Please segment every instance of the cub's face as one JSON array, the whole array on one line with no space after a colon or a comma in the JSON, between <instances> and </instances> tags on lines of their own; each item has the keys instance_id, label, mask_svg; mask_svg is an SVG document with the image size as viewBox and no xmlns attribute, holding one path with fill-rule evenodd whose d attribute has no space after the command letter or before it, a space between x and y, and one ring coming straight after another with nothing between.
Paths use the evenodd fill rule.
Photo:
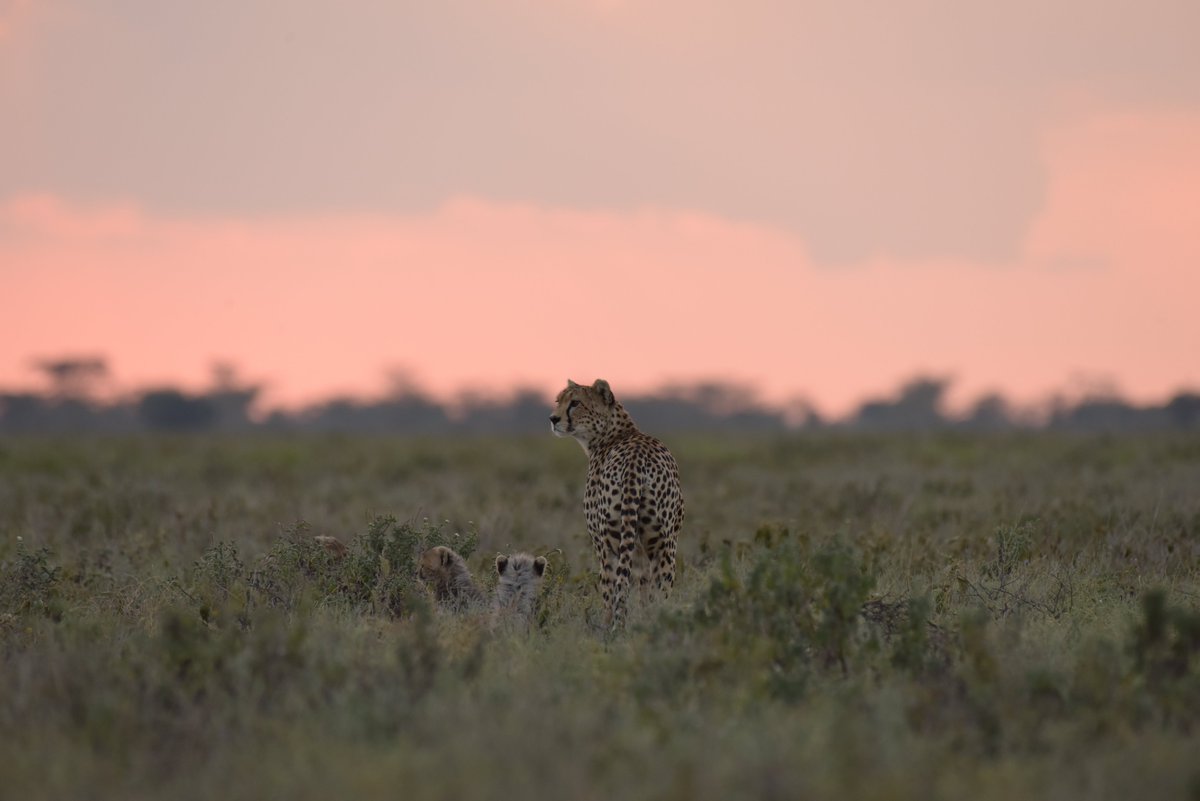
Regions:
<instances>
[{"instance_id":1,"label":"cub's face","mask_svg":"<svg viewBox=\"0 0 1200 801\"><path fill-rule=\"evenodd\" d=\"M502 608L509 607L523 597L526 601L533 601L537 595L546 571L547 559L541 556L534 557L524 552L510 556L504 555L497 556L495 564L498 578L496 589L497 604Z\"/></svg>"},{"instance_id":2,"label":"cub's face","mask_svg":"<svg viewBox=\"0 0 1200 801\"><path fill-rule=\"evenodd\" d=\"M515 577L524 574L531 573L538 582L544 575L548 561L545 557L539 556L535 558L527 554L516 554L511 557L507 555L500 555L496 557L495 563L497 575L502 578L509 576Z\"/></svg>"},{"instance_id":3,"label":"cub's face","mask_svg":"<svg viewBox=\"0 0 1200 801\"><path fill-rule=\"evenodd\" d=\"M552 431L557 437L571 436L585 443L607 428L615 407L615 400L607 381L598 379L591 387L583 386L569 380L567 387L560 392L556 399L554 412L550 417Z\"/></svg>"},{"instance_id":4,"label":"cub's face","mask_svg":"<svg viewBox=\"0 0 1200 801\"><path fill-rule=\"evenodd\" d=\"M430 580L447 575L454 561L454 553L445 546L437 546L424 551L421 556L418 574L421 579Z\"/></svg>"}]
</instances>

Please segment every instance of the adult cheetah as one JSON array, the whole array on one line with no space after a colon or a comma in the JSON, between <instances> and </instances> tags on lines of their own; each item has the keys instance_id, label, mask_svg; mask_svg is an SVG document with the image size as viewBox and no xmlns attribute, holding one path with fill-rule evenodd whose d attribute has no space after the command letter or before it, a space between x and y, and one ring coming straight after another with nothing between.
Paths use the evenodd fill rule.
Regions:
<instances>
[{"instance_id":1,"label":"adult cheetah","mask_svg":"<svg viewBox=\"0 0 1200 801\"><path fill-rule=\"evenodd\" d=\"M673 587L678 533L683 522L684 506L677 464L669 450L658 440L639 431L605 380L598 379L590 388L570 381L559 394L550 421L554 435L574 437L589 457L584 500L585 519L601 569L601 582L608 623L613 629L622 625L631 574L635 564L640 570L640 584L644 593L652 580L655 592L665 597Z\"/></svg>"}]
</instances>

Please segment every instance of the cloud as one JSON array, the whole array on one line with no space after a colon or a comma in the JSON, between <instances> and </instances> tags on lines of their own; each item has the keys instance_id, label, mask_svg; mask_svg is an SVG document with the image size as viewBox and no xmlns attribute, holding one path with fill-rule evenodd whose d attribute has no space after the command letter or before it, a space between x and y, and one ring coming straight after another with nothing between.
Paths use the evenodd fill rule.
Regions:
<instances>
[{"instance_id":1,"label":"cloud","mask_svg":"<svg viewBox=\"0 0 1200 801\"><path fill-rule=\"evenodd\" d=\"M29 356L99 350L110 354L121 378L129 382L204 378L213 358L229 357L272 381L280 398L296 400L340 389L365 390L390 366L406 364L441 393L466 383L499 388L523 379L550 386L566 375L602 375L639 389L667 379L725 376L758 385L776 399L803 392L835 412L922 369L955 374L969 392L997 386L1028 399L1077 372L1114 375L1138 397L1159 396L1199 377L1193 353L1200 331L1193 300L1200 295L1200 163L1200 115L1101 117L1055 130L1041 145L1048 168L1047 198L1013 261L992 266L956 259L901 261L879 258L847 271L818 268L805 241L788 230L685 210L584 211L463 196L424 214L295 215L260 219L163 216L126 204L82 204L50 195L16 197L0 205L0 320L0 384L18 381Z\"/></svg>"},{"instance_id":2,"label":"cloud","mask_svg":"<svg viewBox=\"0 0 1200 801\"><path fill-rule=\"evenodd\" d=\"M0 0L0 44L12 37L17 27L33 6L31 0Z\"/></svg>"},{"instance_id":3,"label":"cloud","mask_svg":"<svg viewBox=\"0 0 1200 801\"><path fill-rule=\"evenodd\" d=\"M1047 189L1047 169L1039 150L1045 130L1075 120L1080 97L1088 111L1200 108L1200 54L1190 33L1200 28L1200 5L1182 0L981 4L910 0L881 5L705 2L617 3L496 0L341 7L315 2L183 6L142 0L116 15L105 2L78 2L76 15L46 32L18 90L0 88L0 98L22 121L0 158L0 196L43 190L94 201L123 196L169 216L421 215L465 195L494 203L629 214L643 208L686 209L790 232L820 265L938 259L996 265L1017 259Z\"/></svg>"}]
</instances>

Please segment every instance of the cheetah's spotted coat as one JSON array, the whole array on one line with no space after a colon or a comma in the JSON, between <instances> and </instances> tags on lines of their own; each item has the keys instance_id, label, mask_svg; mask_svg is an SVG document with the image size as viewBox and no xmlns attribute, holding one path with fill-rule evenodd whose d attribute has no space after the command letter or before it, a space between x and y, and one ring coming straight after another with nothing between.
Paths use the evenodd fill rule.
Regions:
<instances>
[{"instance_id":1,"label":"cheetah's spotted coat","mask_svg":"<svg viewBox=\"0 0 1200 801\"><path fill-rule=\"evenodd\" d=\"M601 569L601 585L610 626L617 627L623 622L625 606L635 564L641 569L640 583L644 592L651 589L665 598L674 584L678 532L683 522L684 507L677 464L669 450L658 440L639 431L604 379L587 388L572 381L557 396L555 411L549 418L555 435L575 437L589 457L583 507L588 529Z\"/></svg>"}]
</instances>

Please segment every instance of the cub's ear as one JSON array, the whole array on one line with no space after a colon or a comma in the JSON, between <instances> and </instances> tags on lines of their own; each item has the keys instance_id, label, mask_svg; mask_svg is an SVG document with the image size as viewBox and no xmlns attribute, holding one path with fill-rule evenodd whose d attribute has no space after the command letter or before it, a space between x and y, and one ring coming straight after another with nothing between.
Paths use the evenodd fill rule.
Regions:
<instances>
[{"instance_id":1,"label":"cub's ear","mask_svg":"<svg viewBox=\"0 0 1200 801\"><path fill-rule=\"evenodd\" d=\"M567 379L567 385L568 389L575 389L579 387L577 383L570 379Z\"/></svg>"},{"instance_id":2,"label":"cub's ear","mask_svg":"<svg viewBox=\"0 0 1200 801\"><path fill-rule=\"evenodd\" d=\"M495 564L497 574L503 574L507 566L509 559L507 555L500 555L496 557Z\"/></svg>"},{"instance_id":3,"label":"cub's ear","mask_svg":"<svg viewBox=\"0 0 1200 801\"><path fill-rule=\"evenodd\" d=\"M615 403L615 399L608 382L602 379L597 379L591 388L598 393L605 404L611 406Z\"/></svg>"},{"instance_id":4,"label":"cub's ear","mask_svg":"<svg viewBox=\"0 0 1200 801\"><path fill-rule=\"evenodd\" d=\"M547 558L539 556L534 561L534 571L539 576L543 575L547 566Z\"/></svg>"},{"instance_id":5,"label":"cub's ear","mask_svg":"<svg viewBox=\"0 0 1200 801\"><path fill-rule=\"evenodd\" d=\"M448 548L443 548L439 553L440 561L443 566L447 566L451 564L453 560L452 552Z\"/></svg>"}]
</instances>

